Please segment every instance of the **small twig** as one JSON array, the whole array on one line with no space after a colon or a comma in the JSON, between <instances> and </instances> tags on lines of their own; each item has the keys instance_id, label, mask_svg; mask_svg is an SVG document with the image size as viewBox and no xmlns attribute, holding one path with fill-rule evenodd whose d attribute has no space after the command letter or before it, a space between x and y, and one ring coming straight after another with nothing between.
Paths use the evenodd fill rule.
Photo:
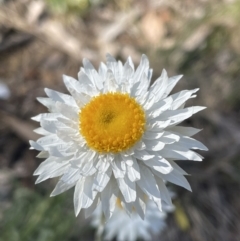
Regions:
<instances>
[{"instance_id":1,"label":"small twig","mask_svg":"<svg viewBox=\"0 0 240 241\"><path fill-rule=\"evenodd\" d=\"M26 121L23 121L15 117L5 113L1 111L0 113L2 117L2 121L11 129L22 139L27 142L29 142L29 140L37 140L39 137L39 135L32 131L35 129L34 126Z\"/></svg>"},{"instance_id":2,"label":"small twig","mask_svg":"<svg viewBox=\"0 0 240 241\"><path fill-rule=\"evenodd\" d=\"M67 32L63 25L59 23L52 20L46 20L39 25L35 24L31 24L26 21L14 11L8 8L2 7L0 10L0 22L4 23L5 25L16 29L34 36L42 41L63 52L73 58L79 61L83 58L83 56L93 60L93 52L82 47L82 43L74 36Z\"/></svg>"}]
</instances>

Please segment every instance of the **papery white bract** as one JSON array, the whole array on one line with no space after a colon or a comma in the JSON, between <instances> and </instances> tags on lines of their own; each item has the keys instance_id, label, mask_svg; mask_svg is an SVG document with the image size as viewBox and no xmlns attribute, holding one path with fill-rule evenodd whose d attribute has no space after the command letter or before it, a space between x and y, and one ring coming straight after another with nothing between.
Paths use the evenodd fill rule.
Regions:
<instances>
[{"instance_id":1,"label":"papery white bract","mask_svg":"<svg viewBox=\"0 0 240 241\"><path fill-rule=\"evenodd\" d=\"M117 205L111 218L105 223L102 231L103 233L103 240L112 240L116 237L116 241L134 241L138 239L144 240L149 241L147 240L152 240L154 236L160 235L166 226L165 220L167 216L168 212L172 212L174 209L174 207L163 204L163 210L161 213L156 206L153 201L148 200L146 205L146 209L145 220L141 219L137 213L133 211L130 218L126 213L121 206ZM91 218L92 220L91 225L96 228L101 227L103 221L101 207L95 210Z\"/></svg>"},{"instance_id":2,"label":"papery white bract","mask_svg":"<svg viewBox=\"0 0 240 241\"><path fill-rule=\"evenodd\" d=\"M36 184L50 178L62 176L50 196L55 196L75 186L74 199L75 212L77 216L81 209L85 209L87 216L102 202L102 209L107 219L111 216L115 208L116 198L120 199L126 212L131 213L133 209L143 218L146 204L145 195L157 205L158 209L162 211L162 200L171 205L171 200L165 185L165 180L191 190L189 183L185 178L186 173L176 164L174 160L188 160L201 161L202 157L193 150L197 149L208 150L205 146L191 137L200 130L194 128L177 126L183 121L204 108L197 106L184 108L184 104L188 99L196 97L198 89L182 91L172 95L168 95L182 76L169 77L164 69L159 78L150 86L152 71L149 67L149 62L146 56L142 56L140 64L135 71L131 58L124 63L117 61L111 56L107 54L107 64L101 63L97 72L88 60L83 59L83 67L78 74L78 81L68 76L62 76L70 95L63 94L53 90L45 89L48 98L38 98L39 102L46 106L50 113L40 114L32 119L39 122L41 127L35 131L44 136L35 142L30 140L31 148L40 151L38 158L47 158L37 169L33 175L39 175Z\"/></svg>"}]
</instances>

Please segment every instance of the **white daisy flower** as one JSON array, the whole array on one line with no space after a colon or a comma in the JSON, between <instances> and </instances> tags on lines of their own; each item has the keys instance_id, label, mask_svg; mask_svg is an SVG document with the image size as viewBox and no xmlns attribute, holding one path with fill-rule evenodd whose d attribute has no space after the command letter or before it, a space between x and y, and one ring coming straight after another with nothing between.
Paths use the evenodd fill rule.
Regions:
<instances>
[{"instance_id":1,"label":"white daisy flower","mask_svg":"<svg viewBox=\"0 0 240 241\"><path fill-rule=\"evenodd\" d=\"M205 146L191 137L200 130L189 127L177 126L183 121L204 108L197 106L184 108L185 101L194 97L198 89L182 91L167 97L182 76L168 77L164 69L162 75L150 86L152 71L149 67L149 60L144 54L136 71L130 57L124 65L107 54L107 64L101 63L98 72L87 59L83 59L83 67L78 74L78 80L67 76L62 76L70 95L60 93L50 89L44 89L49 98L38 98L38 101L47 107L50 113L40 114L32 119L39 122L41 127L35 131L43 136L35 142L30 140L31 148L40 151L38 157L47 158L37 169L33 175L39 175L36 184L50 178L62 176L50 196L55 196L75 186L74 199L75 212L77 216L81 209L86 209L87 215L91 213L100 201L106 218L110 217L115 209L116 199L120 198L126 211L131 212L133 207L142 218L144 217L145 203L143 196L147 195L162 211L162 200L171 204L171 199L165 186L165 180L190 190L190 186L185 177L186 173L176 164L174 160L188 160L201 161L202 157L193 150L197 149L208 150Z\"/></svg>"},{"instance_id":2,"label":"white daisy flower","mask_svg":"<svg viewBox=\"0 0 240 241\"><path fill-rule=\"evenodd\" d=\"M101 236L104 232L104 240L112 240L116 237L116 241L134 241L138 239L145 240L152 240L154 236L159 235L163 231L166 226L165 220L168 212L172 212L175 208L171 205L172 206L163 205L163 212L160 212L154 202L149 200L147 201L145 219L141 219L137 213L133 211L131 217L128 216L122 207L120 200L118 198L116 207L111 218L104 224ZM93 227L97 228L101 227L102 223L102 213L101 208L97 208L94 212L92 216L92 221L91 223Z\"/></svg>"}]
</instances>

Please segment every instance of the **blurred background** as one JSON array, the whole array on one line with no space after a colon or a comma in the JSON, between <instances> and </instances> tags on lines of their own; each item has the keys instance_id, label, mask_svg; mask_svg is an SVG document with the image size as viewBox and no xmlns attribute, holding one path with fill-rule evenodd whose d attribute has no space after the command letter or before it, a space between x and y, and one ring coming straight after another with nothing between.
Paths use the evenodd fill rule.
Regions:
<instances>
[{"instance_id":1,"label":"blurred background","mask_svg":"<svg viewBox=\"0 0 240 241\"><path fill-rule=\"evenodd\" d=\"M137 65L143 52L150 58L150 65L154 70L154 79L159 75L164 67L170 76L184 73L184 77L172 92L200 87L198 97L188 102L188 106L201 105L209 107L184 123L204 130L195 136L209 148L209 152L200 153L206 158L201 163L184 161L179 163L191 176L187 177L193 189L193 194L177 186L171 186L178 196L173 200L177 210L167 218L168 228L153 240L171 241L240 241L240 235L240 102L240 1L236 0L65 0L0 0L0 241L64 241L93 240L94 231L81 214L77 219L73 212L72 190L53 198L48 198L57 180L49 180L36 186L32 173L42 160L35 158L37 151L29 151L29 139L34 140L39 138L32 130L38 126L29 118L47 110L36 101L38 96L45 97L43 87L50 88L67 93L62 81L62 73L76 78L84 57L90 59L97 68L107 52L124 62L129 54Z\"/></svg>"}]
</instances>

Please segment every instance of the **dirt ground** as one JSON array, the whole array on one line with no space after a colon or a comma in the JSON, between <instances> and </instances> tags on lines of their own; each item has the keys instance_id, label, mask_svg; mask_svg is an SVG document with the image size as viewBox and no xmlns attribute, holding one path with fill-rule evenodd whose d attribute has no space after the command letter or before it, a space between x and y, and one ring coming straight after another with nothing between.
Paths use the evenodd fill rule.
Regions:
<instances>
[{"instance_id":1,"label":"dirt ground","mask_svg":"<svg viewBox=\"0 0 240 241\"><path fill-rule=\"evenodd\" d=\"M187 177L192 187L192 193L175 186L170 187L177 193L174 202L177 210L167 218L168 226L162 234L153 240L170 241L240 241L240 233L240 107L240 1L236 0L158 0L125 0L121 1L99 0L14 0L0 0L0 88L3 84L9 91L7 95L0 97L0 241L62 241L93 240L93 231L88 222L81 215L76 219L73 212L72 191L53 198L48 197L57 180L50 180L35 186L35 178L31 175L42 160L36 158L37 152L29 150L29 140L35 140L39 137L32 130L38 126L29 118L47 110L36 101L36 97L44 97L44 87L67 93L62 81L62 74L70 75L76 78L83 58L89 58L97 68L101 61L105 61L105 54L109 53L123 61L130 55L137 66L143 52L149 57L154 79L159 75L164 67L170 76L184 74L183 78L174 90L200 88L198 97L188 102L188 106L195 105L207 106L207 108L184 123L204 130L195 136L208 147L210 151L200 153L205 159L200 163L183 161L178 163L191 175Z\"/></svg>"}]
</instances>

